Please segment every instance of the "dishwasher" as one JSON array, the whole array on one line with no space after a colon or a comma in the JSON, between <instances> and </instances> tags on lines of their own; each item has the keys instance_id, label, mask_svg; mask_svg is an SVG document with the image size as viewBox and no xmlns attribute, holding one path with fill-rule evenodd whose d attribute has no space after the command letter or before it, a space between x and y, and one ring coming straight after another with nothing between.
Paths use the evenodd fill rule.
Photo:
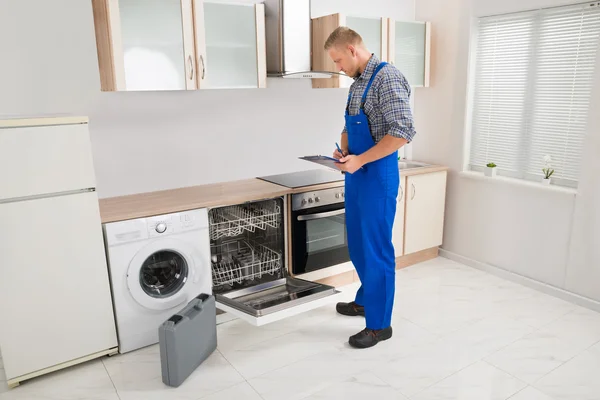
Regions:
<instances>
[{"instance_id":1,"label":"dishwasher","mask_svg":"<svg viewBox=\"0 0 600 400\"><path fill-rule=\"evenodd\" d=\"M258 326L292 316L332 302L340 292L333 287L315 282L299 279L289 275L286 260L288 223L285 217L287 213L287 197L280 197L209 209L209 223L213 292L219 309L232 314Z\"/></svg>"}]
</instances>

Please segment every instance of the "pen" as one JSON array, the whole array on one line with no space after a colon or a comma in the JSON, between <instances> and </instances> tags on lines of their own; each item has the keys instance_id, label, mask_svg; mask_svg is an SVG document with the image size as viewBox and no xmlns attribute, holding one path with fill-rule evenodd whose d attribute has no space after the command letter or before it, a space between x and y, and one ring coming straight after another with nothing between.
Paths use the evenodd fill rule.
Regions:
<instances>
[{"instance_id":1,"label":"pen","mask_svg":"<svg viewBox=\"0 0 600 400\"><path fill-rule=\"evenodd\" d=\"M343 158L344 154L343 151L342 151L337 142L335 143L338 151L342 156Z\"/></svg>"}]
</instances>

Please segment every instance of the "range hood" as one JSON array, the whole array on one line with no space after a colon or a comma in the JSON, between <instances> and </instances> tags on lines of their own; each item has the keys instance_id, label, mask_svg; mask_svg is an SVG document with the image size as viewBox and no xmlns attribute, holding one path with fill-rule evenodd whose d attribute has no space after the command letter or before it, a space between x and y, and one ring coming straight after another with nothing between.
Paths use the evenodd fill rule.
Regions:
<instances>
[{"instance_id":1,"label":"range hood","mask_svg":"<svg viewBox=\"0 0 600 400\"><path fill-rule=\"evenodd\" d=\"M271 77L294 78L329 78L341 74L330 71L311 71L311 9L310 0L264 0L267 61L267 76Z\"/></svg>"}]
</instances>

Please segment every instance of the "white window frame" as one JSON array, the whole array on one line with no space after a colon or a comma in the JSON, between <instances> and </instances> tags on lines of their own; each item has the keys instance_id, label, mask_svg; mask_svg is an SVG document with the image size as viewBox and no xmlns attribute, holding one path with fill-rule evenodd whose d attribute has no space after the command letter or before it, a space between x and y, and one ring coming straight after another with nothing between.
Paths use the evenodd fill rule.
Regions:
<instances>
[{"instance_id":1,"label":"white window frame","mask_svg":"<svg viewBox=\"0 0 600 400\"><path fill-rule=\"evenodd\" d=\"M474 134L473 129L474 114L475 110L474 103L476 98L475 93L475 81L477 74L477 54L479 34L478 27L478 20L490 17L496 17L504 15L524 15L528 13L534 13L550 9L566 9L574 6L595 4L600 9L600 1L588 1L553 7L545 7L501 14L491 15L482 15L472 19L471 29L472 33L470 43L467 106L465 117L465 128L464 157L463 170L470 171L483 172L485 166L471 166L471 147L473 143ZM497 169L498 175L522 180L535 181L540 181L543 175L540 168L539 174L532 174L527 172L527 165L529 161L529 153L522 161L518 172L503 171L500 164ZM553 175L552 183L557 185L577 188L579 177L575 180L570 180L557 178ZM526 101L530 101L533 83L532 85L531 80L536 78L534 68L530 67L529 78L528 76ZM553 167L558 171L561 168L554 163ZM531 66L535 65L535 60L531 60L529 64ZM578 157L583 158L583 149ZM525 136L520 142L529 140ZM588 114L593 111L588 108ZM600 68L600 66L596 64L595 68ZM581 175L581 166L578 174ZM600 59L599 53L597 59Z\"/></svg>"}]
</instances>

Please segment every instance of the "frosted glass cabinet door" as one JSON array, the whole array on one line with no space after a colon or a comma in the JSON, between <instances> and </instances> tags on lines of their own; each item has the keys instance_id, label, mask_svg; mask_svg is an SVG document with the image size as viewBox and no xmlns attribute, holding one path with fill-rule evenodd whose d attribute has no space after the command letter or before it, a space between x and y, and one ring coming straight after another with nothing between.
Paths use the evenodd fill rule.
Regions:
<instances>
[{"instance_id":1,"label":"frosted glass cabinet door","mask_svg":"<svg viewBox=\"0 0 600 400\"><path fill-rule=\"evenodd\" d=\"M213 3L204 1L204 37L206 49L206 82L202 88L256 88L265 86L266 78L266 63L264 21L264 4L239 4Z\"/></svg>"},{"instance_id":2,"label":"frosted glass cabinet door","mask_svg":"<svg viewBox=\"0 0 600 400\"><path fill-rule=\"evenodd\" d=\"M346 16L346 22L347 26L357 32L362 38L367 48L381 60L386 60L385 48L388 47L384 43L386 36L383 31L385 25L382 19L370 18L365 18Z\"/></svg>"},{"instance_id":3,"label":"frosted glass cabinet door","mask_svg":"<svg viewBox=\"0 0 600 400\"><path fill-rule=\"evenodd\" d=\"M405 76L412 87L429 87L429 57L430 35L430 24L426 22L407 22L390 20L390 27L389 31L390 41L390 60Z\"/></svg>"},{"instance_id":4,"label":"frosted glass cabinet door","mask_svg":"<svg viewBox=\"0 0 600 400\"><path fill-rule=\"evenodd\" d=\"M94 14L102 86L102 90L151 91L196 89L194 50L192 0L93 0Z\"/></svg>"},{"instance_id":5,"label":"frosted glass cabinet door","mask_svg":"<svg viewBox=\"0 0 600 400\"><path fill-rule=\"evenodd\" d=\"M126 89L131 90L182 90L186 89L183 35L183 25L180 0L119 0L119 10L121 18L121 27Z\"/></svg>"}]
</instances>

